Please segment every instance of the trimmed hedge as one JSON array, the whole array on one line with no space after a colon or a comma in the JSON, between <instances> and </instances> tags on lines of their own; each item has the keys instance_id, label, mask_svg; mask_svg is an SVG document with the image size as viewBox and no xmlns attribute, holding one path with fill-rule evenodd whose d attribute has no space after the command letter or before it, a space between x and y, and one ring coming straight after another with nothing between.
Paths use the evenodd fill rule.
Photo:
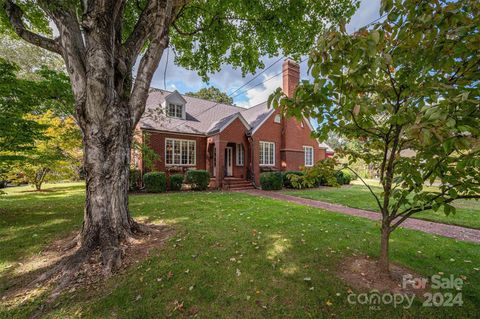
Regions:
<instances>
[{"instance_id":1,"label":"trimmed hedge","mask_svg":"<svg viewBox=\"0 0 480 319\"><path fill-rule=\"evenodd\" d=\"M204 170L190 170L186 172L186 177L185 179L186 183L191 184L193 190L205 190L207 189L210 182L210 175L208 171Z\"/></svg>"},{"instance_id":2,"label":"trimmed hedge","mask_svg":"<svg viewBox=\"0 0 480 319\"><path fill-rule=\"evenodd\" d=\"M129 190L131 191L135 191L139 189L140 189L141 175L141 171L137 169L130 169L129 178Z\"/></svg>"},{"instance_id":3,"label":"trimmed hedge","mask_svg":"<svg viewBox=\"0 0 480 319\"><path fill-rule=\"evenodd\" d=\"M144 174L143 179L145 190L148 192L156 193L161 192L165 192L166 190L166 176L164 172L152 172Z\"/></svg>"},{"instance_id":4,"label":"trimmed hedge","mask_svg":"<svg viewBox=\"0 0 480 319\"><path fill-rule=\"evenodd\" d=\"M281 190L283 185L283 177L281 172L265 172L260 174L260 182L262 190Z\"/></svg>"},{"instance_id":5,"label":"trimmed hedge","mask_svg":"<svg viewBox=\"0 0 480 319\"><path fill-rule=\"evenodd\" d=\"M288 179L288 175L293 175L302 176L305 174L301 171L284 171L286 172L282 172L283 186L283 187L288 188L294 188L289 178Z\"/></svg>"},{"instance_id":6,"label":"trimmed hedge","mask_svg":"<svg viewBox=\"0 0 480 319\"><path fill-rule=\"evenodd\" d=\"M343 185L349 185L352 179L352 174L348 171L344 170L340 170L335 173L335 176L337 180L338 184Z\"/></svg>"},{"instance_id":7,"label":"trimmed hedge","mask_svg":"<svg viewBox=\"0 0 480 319\"><path fill-rule=\"evenodd\" d=\"M184 179L184 175L182 174L172 174L174 175L170 175L170 190L174 191L178 191L181 190L182 184Z\"/></svg>"}]
</instances>

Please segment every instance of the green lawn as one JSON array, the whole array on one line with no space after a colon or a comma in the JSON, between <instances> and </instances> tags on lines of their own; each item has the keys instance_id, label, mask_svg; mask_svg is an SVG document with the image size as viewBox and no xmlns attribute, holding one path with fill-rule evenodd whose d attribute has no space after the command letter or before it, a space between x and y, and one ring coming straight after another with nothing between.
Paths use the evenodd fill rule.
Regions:
<instances>
[{"instance_id":1,"label":"green lawn","mask_svg":"<svg viewBox=\"0 0 480 319\"><path fill-rule=\"evenodd\" d=\"M376 257L378 250L378 224L371 221L283 202L236 193L207 193L178 193L155 195L136 195L130 197L131 210L136 217L169 224L176 228L177 233L158 254L136 265L126 273L111 279L100 289L65 294L47 318L184 318L195 312L199 318L458 318L477 317L480 310L480 262L479 245L457 241L409 230L399 229L392 236L391 256L396 263L407 265L423 275L430 276L439 272L466 277L466 284L462 290L464 303L463 307L447 308L423 307L417 301L411 309L383 305L381 310L370 310L366 305L350 305L347 301L348 284L344 283L334 275L339 263L347 256L368 254ZM8 275L21 259L38 252L55 238L66 234L81 225L83 198L83 186L79 184L49 185L51 192L37 193L22 193L27 188L9 189L7 196L0 196L0 293L8 288ZM40 297L13 308L0 307L0 318L23 318L41 302ZM184 310L175 310L175 305L181 303ZM167 279L169 271L174 275Z\"/></svg>"},{"instance_id":2,"label":"green lawn","mask_svg":"<svg viewBox=\"0 0 480 319\"><path fill-rule=\"evenodd\" d=\"M299 197L335 203L350 207L363 209L373 211L379 211L378 206L374 198L366 186L362 185L348 185L340 188L330 187L325 187L313 189L299 190L292 190L282 191L286 194ZM442 210L435 212L431 210L420 213L414 215L415 218L463 226L480 229L480 201L474 200L458 200L452 204L457 208L456 213L446 216ZM376 193L380 194L381 187L371 186Z\"/></svg>"}]
</instances>

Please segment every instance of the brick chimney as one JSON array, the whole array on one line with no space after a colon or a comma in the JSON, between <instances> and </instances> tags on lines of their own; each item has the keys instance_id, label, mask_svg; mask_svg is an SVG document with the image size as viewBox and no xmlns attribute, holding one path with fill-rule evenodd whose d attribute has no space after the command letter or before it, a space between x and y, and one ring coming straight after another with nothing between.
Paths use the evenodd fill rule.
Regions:
<instances>
[{"instance_id":1,"label":"brick chimney","mask_svg":"<svg viewBox=\"0 0 480 319\"><path fill-rule=\"evenodd\" d=\"M299 82L300 76L300 68L299 64L287 57L283 63L282 67L283 81L283 92L289 97L293 97L294 92Z\"/></svg>"}]
</instances>

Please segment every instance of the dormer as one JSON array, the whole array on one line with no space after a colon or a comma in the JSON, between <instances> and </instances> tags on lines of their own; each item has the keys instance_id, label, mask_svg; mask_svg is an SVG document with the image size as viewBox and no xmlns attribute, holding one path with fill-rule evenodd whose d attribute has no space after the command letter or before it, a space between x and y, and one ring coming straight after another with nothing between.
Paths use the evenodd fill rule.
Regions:
<instances>
[{"instance_id":1,"label":"dormer","mask_svg":"<svg viewBox=\"0 0 480 319\"><path fill-rule=\"evenodd\" d=\"M186 101L176 89L175 91L166 96L164 101L162 104L166 116L172 118L181 119L186 120Z\"/></svg>"}]
</instances>

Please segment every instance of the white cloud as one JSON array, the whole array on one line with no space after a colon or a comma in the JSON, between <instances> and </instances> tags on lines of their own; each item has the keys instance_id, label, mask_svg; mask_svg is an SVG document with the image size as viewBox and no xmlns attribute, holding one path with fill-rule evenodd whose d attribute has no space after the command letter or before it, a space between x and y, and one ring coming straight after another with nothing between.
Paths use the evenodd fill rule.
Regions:
<instances>
[{"instance_id":1,"label":"white cloud","mask_svg":"<svg viewBox=\"0 0 480 319\"><path fill-rule=\"evenodd\" d=\"M248 101L242 101L236 103L242 107L251 107L268 100L269 95L273 93L278 87L282 87L282 77L283 76L279 75L266 82L261 85L251 89L246 92L245 95ZM275 74L262 74L262 81L267 80Z\"/></svg>"}]
</instances>

